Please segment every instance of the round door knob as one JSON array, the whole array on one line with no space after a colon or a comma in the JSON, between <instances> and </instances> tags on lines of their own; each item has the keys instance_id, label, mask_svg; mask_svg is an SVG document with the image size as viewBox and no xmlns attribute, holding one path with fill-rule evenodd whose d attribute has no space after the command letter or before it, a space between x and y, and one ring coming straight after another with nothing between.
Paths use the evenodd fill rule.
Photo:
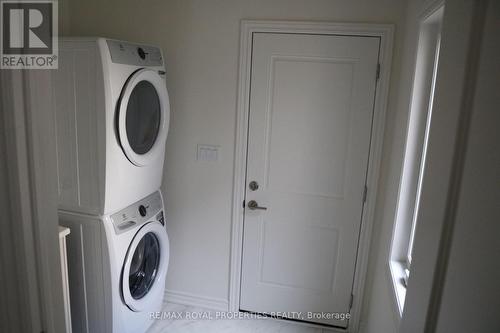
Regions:
<instances>
[{"instance_id":1,"label":"round door knob","mask_svg":"<svg viewBox=\"0 0 500 333\"><path fill-rule=\"evenodd\" d=\"M252 191L256 191L259 187L259 183L258 185L257 181L251 181L248 186L250 187L248 188Z\"/></svg>"}]
</instances>

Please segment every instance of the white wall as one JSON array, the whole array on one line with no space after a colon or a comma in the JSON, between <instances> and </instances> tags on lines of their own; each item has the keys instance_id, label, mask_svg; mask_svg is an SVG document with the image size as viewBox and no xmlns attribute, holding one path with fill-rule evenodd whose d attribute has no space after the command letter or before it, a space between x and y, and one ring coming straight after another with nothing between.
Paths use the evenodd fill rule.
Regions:
<instances>
[{"instance_id":1,"label":"white wall","mask_svg":"<svg viewBox=\"0 0 500 333\"><path fill-rule=\"evenodd\" d=\"M406 98L398 99L401 78L407 78L408 74L400 75L400 64L406 1L396 0L235 0L105 1L72 1L69 7L71 22L69 32L73 35L100 35L161 45L165 53L168 85L172 106L171 130L168 139L163 189L166 197L168 229L171 241L171 264L166 286L170 290L211 298L223 302L227 301L228 291L231 209L235 134L238 56L239 48L239 25L241 19L273 19L353 22L394 23L396 27L391 84L388 109L380 186L374 230L373 247L366 295L373 297L372 306L364 309L375 332L390 332L396 330L384 268L376 252L384 253L390 236L394 205L392 201L396 197L403 136L407 112ZM221 145L220 161L213 163L195 161L197 143ZM406 50L407 58L412 54Z\"/></svg>"},{"instance_id":2,"label":"white wall","mask_svg":"<svg viewBox=\"0 0 500 333\"><path fill-rule=\"evenodd\" d=\"M500 266L497 259L500 254L500 232L500 189L499 182L500 160L500 114L499 110L500 98L498 91L500 84L500 41L498 37L498 28L500 20L500 1L489 1L483 34L471 114L468 140L465 149L464 167L461 175L459 195L455 212L452 240L442 294L440 309L437 320L436 332L500 332L500 288L497 283L500 279Z\"/></svg>"},{"instance_id":3,"label":"white wall","mask_svg":"<svg viewBox=\"0 0 500 333\"><path fill-rule=\"evenodd\" d=\"M405 15L404 24L401 28L404 32L403 42L401 48L401 71L395 79L399 87L396 98L397 104L393 120L388 119L387 126L387 134L391 134L391 138L386 136L384 151L384 165L381 176L385 180L378 196L378 207L376 219L379 224L378 228L379 236L374 238L372 249L375 259L371 261L372 277L371 284L367 291L365 307L365 318L362 329L362 333L397 332L400 320L396 301L392 289L388 268L391 240L394 225L400 179L403 165L404 153L411 99L411 95L418 43L419 27L418 20L423 8L428 6L429 1L417 0L409 0ZM392 85L396 84L392 80Z\"/></svg>"}]
</instances>

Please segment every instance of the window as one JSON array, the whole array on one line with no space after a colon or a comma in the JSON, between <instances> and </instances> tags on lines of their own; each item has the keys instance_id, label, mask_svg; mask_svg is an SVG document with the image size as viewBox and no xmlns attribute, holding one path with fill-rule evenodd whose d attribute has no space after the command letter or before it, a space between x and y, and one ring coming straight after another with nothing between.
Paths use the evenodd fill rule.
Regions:
<instances>
[{"instance_id":1,"label":"window","mask_svg":"<svg viewBox=\"0 0 500 333\"><path fill-rule=\"evenodd\" d=\"M425 171L425 161L429 126L432 118L432 107L440 44L440 31L443 6L421 20L414 76L403 167L399 188L399 194L389 262L389 266L399 313L402 314L406 292L406 288L411 271L412 256L416 229L418 228L418 214L423 175Z\"/></svg>"}]
</instances>

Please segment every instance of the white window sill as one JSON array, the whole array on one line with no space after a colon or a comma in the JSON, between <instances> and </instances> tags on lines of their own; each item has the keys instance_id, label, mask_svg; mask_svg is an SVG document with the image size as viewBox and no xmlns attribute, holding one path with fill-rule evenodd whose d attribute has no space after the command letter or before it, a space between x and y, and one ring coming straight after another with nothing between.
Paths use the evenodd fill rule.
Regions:
<instances>
[{"instance_id":1,"label":"white window sill","mask_svg":"<svg viewBox=\"0 0 500 333\"><path fill-rule=\"evenodd\" d=\"M391 260L389 262L390 274L391 276L394 295L398 308L399 315L401 318L403 310L405 301L406 292L406 288L404 282L405 272L403 263L398 261Z\"/></svg>"}]
</instances>

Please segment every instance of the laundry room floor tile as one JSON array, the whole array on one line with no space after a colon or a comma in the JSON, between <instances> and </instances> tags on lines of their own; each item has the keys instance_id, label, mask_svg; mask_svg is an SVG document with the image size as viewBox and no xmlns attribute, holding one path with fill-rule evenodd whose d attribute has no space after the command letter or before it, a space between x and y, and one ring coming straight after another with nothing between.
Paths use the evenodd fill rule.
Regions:
<instances>
[{"instance_id":1,"label":"laundry room floor tile","mask_svg":"<svg viewBox=\"0 0 500 333\"><path fill-rule=\"evenodd\" d=\"M224 314L217 311L171 303L165 303L161 312L153 319L155 322L148 331L147 333L221 333L229 332L248 333L324 333L331 332L330 330L312 327L303 324L268 318L238 319L220 319Z\"/></svg>"}]
</instances>

